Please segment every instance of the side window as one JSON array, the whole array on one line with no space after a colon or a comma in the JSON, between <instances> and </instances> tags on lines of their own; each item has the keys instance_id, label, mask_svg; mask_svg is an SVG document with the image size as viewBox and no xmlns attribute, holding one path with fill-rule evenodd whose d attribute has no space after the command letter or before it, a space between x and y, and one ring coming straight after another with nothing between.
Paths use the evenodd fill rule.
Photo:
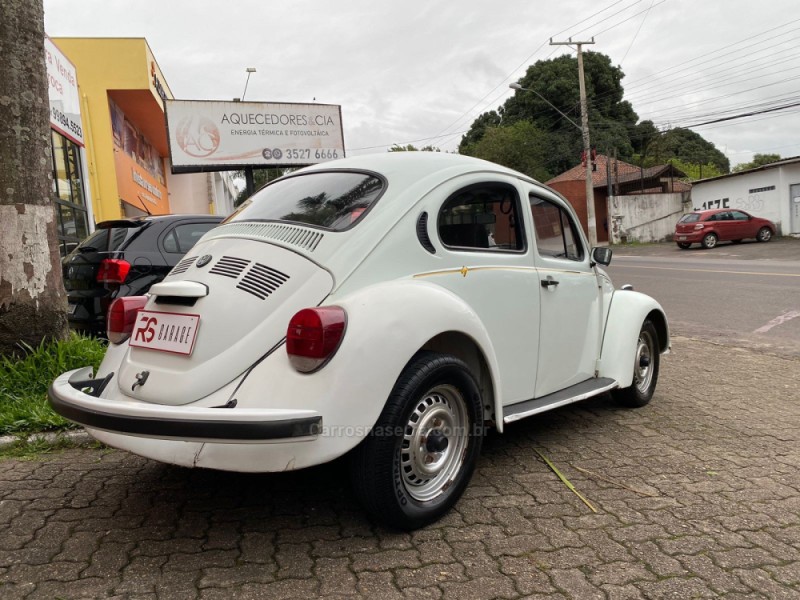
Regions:
<instances>
[{"instance_id":1,"label":"side window","mask_svg":"<svg viewBox=\"0 0 800 600\"><path fill-rule=\"evenodd\" d=\"M565 210L556 204L538 197L530 195L530 207L532 215L537 246L539 255L558 258L566 258L571 260L580 261L584 259L584 251L575 225Z\"/></svg>"},{"instance_id":2,"label":"side window","mask_svg":"<svg viewBox=\"0 0 800 600\"><path fill-rule=\"evenodd\" d=\"M739 211L732 211L732 213L734 220L743 221L748 220L748 216L744 213Z\"/></svg>"},{"instance_id":3,"label":"side window","mask_svg":"<svg viewBox=\"0 0 800 600\"><path fill-rule=\"evenodd\" d=\"M173 253L180 253L184 254L190 250L194 245L206 232L215 227L217 223L209 222L211 223L195 223L180 225L173 228L164 239L163 245L166 252Z\"/></svg>"},{"instance_id":4,"label":"side window","mask_svg":"<svg viewBox=\"0 0 800 600\"><path fill-rule=\"evenodd\" d=\"M452 248L479 249L487 251L522 251L525 247L519 215L519 204L517 192L512 186L498 183L476 184L458 192L445 202L438 215L438 231L440 239L445 246Z\"/></svg>"}]
</instances>

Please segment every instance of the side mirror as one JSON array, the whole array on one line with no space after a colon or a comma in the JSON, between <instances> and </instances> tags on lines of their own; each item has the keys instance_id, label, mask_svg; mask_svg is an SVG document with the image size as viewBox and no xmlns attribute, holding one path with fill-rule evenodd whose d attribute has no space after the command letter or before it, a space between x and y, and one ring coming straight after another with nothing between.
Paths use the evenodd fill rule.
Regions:
<instances>
[{"instance_id":1,"label":"side mirror","mask_svg":"<svg viewBox=\"0 0 800 600\"><path fill-rule=\"evenodd\" d=\"M593 262L606 266L610 264L612 256L612 250L607 247L595 247L592 251L592 258Z\"/></svg>"}]
</instances>

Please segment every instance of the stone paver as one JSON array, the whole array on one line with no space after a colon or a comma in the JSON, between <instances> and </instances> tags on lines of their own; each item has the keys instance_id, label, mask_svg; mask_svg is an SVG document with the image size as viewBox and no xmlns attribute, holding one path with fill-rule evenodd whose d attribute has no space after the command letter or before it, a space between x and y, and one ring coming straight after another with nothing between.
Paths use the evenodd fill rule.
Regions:
<instances>
[{"instance_id":1,"label":"stone paver","mask_svg":"<svg viewBox=\"0 0 800 600\"><path fill-rule=\"evenodd\" d=\"M391 532L371 524L354 502L342 461L303 472L271 475L242 475L171 467L113 450L79 449L30 460L0 459L0 599L73 598L165 599L358 597L455 599L482 598L800 598L800 361L678 337L663 362L658 391L651 405L636 411L621 409L606 397L515 424L503 435L490 434L473 482L454 512L424 530L408 533ZM594 514L552 474L533 449L540 449L598 509Z\"/></svg>"}]
</instances>

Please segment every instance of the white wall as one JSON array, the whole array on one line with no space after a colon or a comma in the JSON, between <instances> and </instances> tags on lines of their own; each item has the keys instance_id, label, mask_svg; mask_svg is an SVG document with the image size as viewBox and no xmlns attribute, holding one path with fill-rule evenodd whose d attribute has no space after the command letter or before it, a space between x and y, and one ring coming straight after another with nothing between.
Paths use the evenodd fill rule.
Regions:
<instances>
[{"instance_id":1,"label":"white wall","mask_svg":"<svg viewBox=\"0 0 800 600\"><path fill-rule=\"evenodd\" d=\"M608 212L611 224L610 237L611 244L619 244L624 237L628 242L634 241L644 243L671 240L674 233L675 225L682 215L690 209L689 193L675 193L611 196L608 201Z\"/></svg>"},{"instance_id":2,"label":"white wall","mask_svg":"<svg viewBox=\"0 0 800 600\"><path fill-rule=\"evenodd\" d=\"M167 176L167 184L169 192L170 207L172 214L210 214L210 204L206 173L174 174L168 171Z\"/></svg>"},{"instance_id":3,"label":"white wall","mask_svg":"<svg viewBox=\"0 0 800 600\"><path fill-rule=\"evenodd\" d=\"M800 222L795 222L795 228L799 231L791 231L792 227L790 215L790 185L800 184L800 162L773 168L736 175L719 179L694 183L692 193L693 209L722 208L739 208L759 217L767 218L775 222L780 234L800 233ZM750 191L772 186L776 189L767 191Z\"/></svg>"}]
</instances>

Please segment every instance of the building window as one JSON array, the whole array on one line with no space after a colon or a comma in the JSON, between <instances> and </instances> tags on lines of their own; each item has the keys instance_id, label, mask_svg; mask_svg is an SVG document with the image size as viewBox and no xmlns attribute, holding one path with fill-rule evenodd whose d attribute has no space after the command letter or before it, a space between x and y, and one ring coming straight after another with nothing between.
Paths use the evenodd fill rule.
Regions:
<instances>
[{"instance_id":1,"label":"building window","mask_svg":"<svg viewBox=\"0 0 800 600\"><path fill-rule=\"evenodd\" d=\"M65 256L75 248L89 233L88 211L86 206L82 175L79 146L55 131L51 131L52 147L53 187L53 198L56 205L58 239L61 256Z\"/></svg>"},{"instance_id":2,"label":"building window","mask_svg":"<svg viewBox=\"0 0 800 600\"><path fill-rule=\"evenodd\" d=\"M776 189L774 185L770 186L751 189L750 189L748 193L751 194L762 192L771 191Z\"/></svg>"}]
</instances>

